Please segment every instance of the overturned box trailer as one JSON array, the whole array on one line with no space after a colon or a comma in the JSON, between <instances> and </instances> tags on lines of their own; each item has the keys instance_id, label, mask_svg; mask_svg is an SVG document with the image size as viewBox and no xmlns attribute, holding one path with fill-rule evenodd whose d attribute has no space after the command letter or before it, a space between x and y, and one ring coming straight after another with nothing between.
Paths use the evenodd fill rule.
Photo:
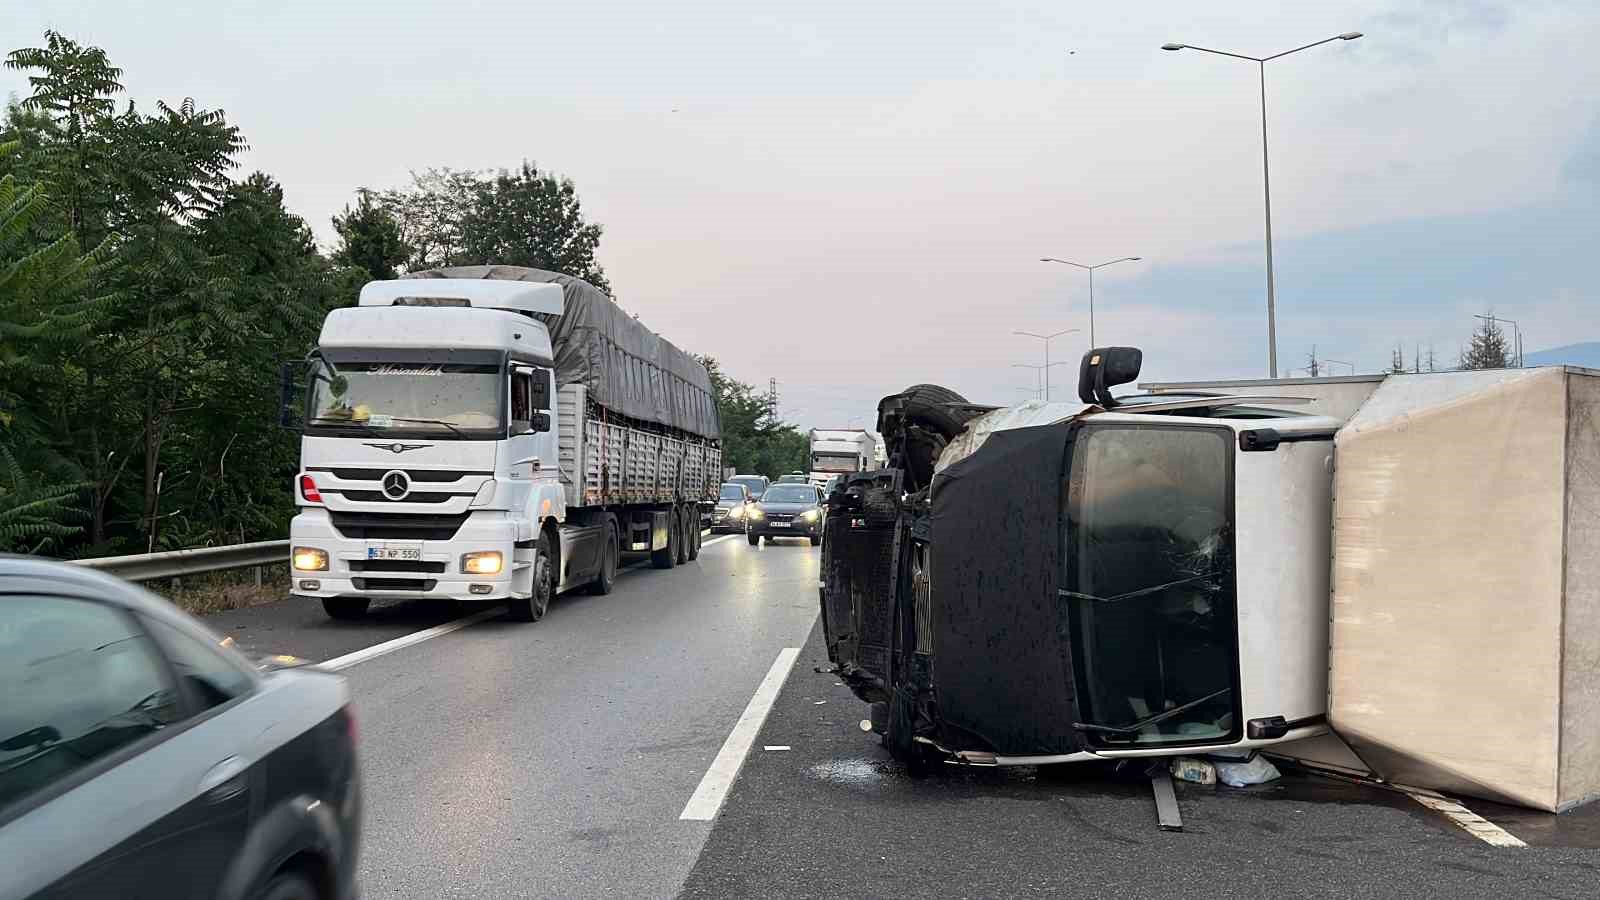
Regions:
<instances>
[{"instance_id":1,"label":"overturned box trailer","mask_svg":"<svg viewBox=\"0 0 1600 900\"><path fill-rule=\"evenodd\" d=\"M1331 557L1366 607L1363 621L1423 622L1389 607L1428 605L1433 615L1446 616L1448 598L1423 600L1435 556L1415 551L1400 559L1379 543L1344 547L1390 512L1356 500L1381 468L1408 482L1436 482L1429 472L1458 447L1423 443L1360 466L1368 454L1354 450L1335 487L1336 435L1346 441L1343 419L1300 412L1315 396L1223 396L1209 390L1114 398L1106 388L1137 376L1137 351L1108 347L1085 356L1079 404L1039 404L986 412L941 389L921 385L881 403L879 427L891 446L889 468L853 477L833 497L824 552L823 620L830 653L892 751L916 765L939 759L979 764L1049 763L1256 748L1333 746L1347 769L1555 809L1535 796L1439 773L1461 769L1447 753L1480 754L1485 744L1452 725L1407 737L1417 709L1393 700L1426 696L1441 723L1463 704L1477 704L1470 720L1478 729L1528 703L1545 709L1546 734L1600 724L1581 699L1599 689L1587 646L1545 629L1540 653L1576 652L1572 664L1541 659L1538 666L1564 673L1517 691L1444 698L1461 679L1441 658L1453 646L1470 660L1485 652L1474 640L1499 629L1492 618L1458 617L1436 635L1440 655L1432 669L1395 671L1404 632L1376 629L1341 644L1343 606L1336 606L1330 634ZM1363 410L1402 409L1407 417L1446 415L1491 386L1532 378L1528 389L1552 394L1570 381L1600 383L1577 369L1547 374L1400 376L1373 385ZM1461 507L1456 495L1429 497L1419 484L1407 497L1417 522ZM1593 592L1528 594L1521 602L1546 610L1600 605ZM1363 554L1382 556L1412 581L1381 587L1355 566ZM1600 777L1600 758L1590 763L1581 739L1563 744L1571 763L1558 781L1587 784L1580 771ZM1581 548L1548 527L1532 540L1547 560ZM1354 722L1350 749L1329 738L1330 695L1336 717ZM1491 468L1477 481L1478 515L1493 519ZM1378 447L1362 430L1379 420L1358 415L1348 440ZM1509 737L1499 760L1512 769L1528 761ZM1544 509L1565 524L1565 501L1550 502L1548 478ZM1459 579L1439 573L1436 592L1449 595ZM1407 381L1455 385L1418 393ZM1414 399L1390 408L1385 398L1398 393Z\"/></svg>"}]
</instances>

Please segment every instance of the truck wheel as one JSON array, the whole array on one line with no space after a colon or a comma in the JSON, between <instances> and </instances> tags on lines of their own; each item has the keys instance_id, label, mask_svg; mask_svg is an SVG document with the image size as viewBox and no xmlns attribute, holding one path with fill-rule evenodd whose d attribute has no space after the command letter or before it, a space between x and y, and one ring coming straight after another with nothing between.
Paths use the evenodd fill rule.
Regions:
<instances>
[{"instance_id":1,"label":"truck wheel","mask_svg":"<svg viewBox=\"0 0 1600 900\"><path fill-rule=\"evenodd\" d=\"M695 560L699 556L703 541L703 529L697 515L692 520L695 526L692 530L691 538L689 542L689 556L690 560Z\"/></svg>"},{"instance_id":2,"label":"truck wheel","mask_svg":"<svg viewBox=\"0 0 1600 900\"><path fill-rule=\"evenodd\" d=\"M368 610L370 602L367 598L353 597L329 597L322 600L326 614L333 619L344 620L351 620L364 617Z\"/></svg>"},{"instance_id":3,"label":"truck wheel","mask_svg":"<svg viewBox=\"0 0 1600 900\"><path fill-rule=\"evenodd\" d=\"M747 533L748 542L750 546L758 546L760 542L760 536L754 533Z\"/></svg>"},{"instance_id":4,"label":"truck wheel","mask_svg":"<svg viewBox=\"0 0 1600 900\"><path fill-rule=\"evenodd\" d=\"M667 546L660 550L653 551L651 556L652 564L656 569L669 569L675 566L678 541L679 521L677 516L673 515L669 521L669 526Z\"/></svg>"},{"instance_id":5,"label":"truck wheel","mask_svg":"<svg viewBox=\"0 0 1600 900\"><path fill-rule=\"evenodd\" d=\"M554 592L553 566L548 536L541 535L537 543L533 563L532 584L529 596L525 598L512 597L509 602L509 610L513 619L528 622L537 622L545 615Z\"/></svg>"},{"instance_id":6,"label":"truck wheel","mask_svg":"<svg viewBox=\"0 0 1600 900\"><path fill-rule=\"evenodd\" d=\"M675 516L678 523L678 539L675 558L676 565L686 565L690 558L689 547L692 541L689 519L686 511L681 511Z\"/></svg>"},{"instance_id":7,"label":"truck wheel","mask_svg":"<svg viewBox=\"0 0 1600 900\"><path fill-rule=\"evenodd\" d=\"M617 574L619 555L619 547L615 529L608 529L608 534L603 548L600 570L595 579L588 587L589 593L596 595L607 595L612 592Z\"/></svg>"}]
</instances>

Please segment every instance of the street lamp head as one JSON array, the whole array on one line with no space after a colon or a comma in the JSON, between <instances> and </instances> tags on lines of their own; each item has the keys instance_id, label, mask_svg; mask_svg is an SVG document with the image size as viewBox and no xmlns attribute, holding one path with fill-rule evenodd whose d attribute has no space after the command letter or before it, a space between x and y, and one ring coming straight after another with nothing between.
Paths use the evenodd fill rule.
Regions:
<instances>
[{"instance_id":1,"label":"street lamp head","mask_svg":"<svg viewBox=\"0 0 1600 900\"><path fill-rule=\"evenodd\" d=\"M1161 49L1168 51L1178 51L1186 48L1186 45L1178 43L1166 43L1161 46Z\"/></svg>"},{"instance_id":2,"label":"street lamp head","mask_svg":"<svg viewBox=\"0 0 1600 900\"><path fill-rule=\"evenodd\" d=\"M1358 39L1363 37L1363 33L1354 31L1348 32L1338 35L1339 38L1346 41Z\"/></svg>"},{"instance_id":3,"label":"street lamp head","mask_svg":"<svg viewBox=\"0 0 1600 900\"><path fill-rule=\"evenodd\" d=\"M1131 257L1127 258L1127 261L1141 261L1143 258L1135 256L1136 257Z\"/></svg>"}]
</instances>

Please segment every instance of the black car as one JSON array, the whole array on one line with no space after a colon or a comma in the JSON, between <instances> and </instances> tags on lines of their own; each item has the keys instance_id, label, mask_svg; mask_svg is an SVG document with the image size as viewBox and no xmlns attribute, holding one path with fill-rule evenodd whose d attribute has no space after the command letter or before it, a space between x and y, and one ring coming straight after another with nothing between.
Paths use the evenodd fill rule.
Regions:
<instances>
[{"instance_id":1,"label":"black car","mask_svg":"<svg viewBox=\"0 0 1600 900\"><path fill-rule=\"evenodd\" d=\"M138 587L86 568L33 559L0 556L0 858L0 898L221 898L225 900L343 900L354 895L361 803L348 690L342 676L308 667L259 668L237 654L192 618Z\"/></svg>"},{"instance_id":2,"label":"black car","mask_svg":"<svg viewBox=\"0 0 1600 900\"><path fill-rule=\"evenodd\" d=\"M780 484L771 485L758 503L748 509L745 519L746 535L751 546L757 545L764 535L769 542L780 537L808 537L813 546L821 544L824 512L821 506L821 494L817 488L808 484Z\"/></svg>"}]
</instances>

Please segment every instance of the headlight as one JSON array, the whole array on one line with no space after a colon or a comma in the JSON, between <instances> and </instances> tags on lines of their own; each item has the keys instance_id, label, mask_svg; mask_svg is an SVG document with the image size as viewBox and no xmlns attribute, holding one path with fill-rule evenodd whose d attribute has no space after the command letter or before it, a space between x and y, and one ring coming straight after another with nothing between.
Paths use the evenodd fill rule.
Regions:
<instances>
[{"instance_id":1,"label":"headlight","mask_svg":"<svg viewBox=\"0 0 1600 900\"><path fill-rule=\"evenodd\" d=\"M320 549L307 547L295 547L292 551L292 564L294 569L304 571L326 571L328 567L328 556L326 552Z\"/></svg>"},{"instance_id":2,"label":"headlight","mask_svg":"<svg viewBox=\"0 0 1600 900\"><path fill-rule=\"evenodd\" d=\"M759 520L764 518L764 512L758 507L752 508L748 511L748 518L752 520Z\"/></svg>"},{"instance_id":3,"label":"headlight","mask_svg":"<svg viewBox=\"0 0 1600 900\"><path fill-rule=\"evenodd\" d=\"M461 569L464 574L491 575L498 574L502 568L502 554L497 551L484 551L465 554L461 557Z\"/></svg>"},{"instance_id":4,"label":"headlight","mask_svg":"<svg viewBox=\"0 0 1600 900\"><path fill-rule=\"evenodd\" d=\"M820 517L820 510L814 508L801 513L800 518L804 521L810 522L815 521Z\"/></svg>"},{"instance_id":5,"label":"headlight","mask_svg":"<svg viewBox=\"0 0 1600 900\"><path fill-rule=\"evenodd\" d=\"M739 507L733 507L728 512L728 517L732 519L741 519L745 514L744 508Z\"/></svg>"}]
</instances>

